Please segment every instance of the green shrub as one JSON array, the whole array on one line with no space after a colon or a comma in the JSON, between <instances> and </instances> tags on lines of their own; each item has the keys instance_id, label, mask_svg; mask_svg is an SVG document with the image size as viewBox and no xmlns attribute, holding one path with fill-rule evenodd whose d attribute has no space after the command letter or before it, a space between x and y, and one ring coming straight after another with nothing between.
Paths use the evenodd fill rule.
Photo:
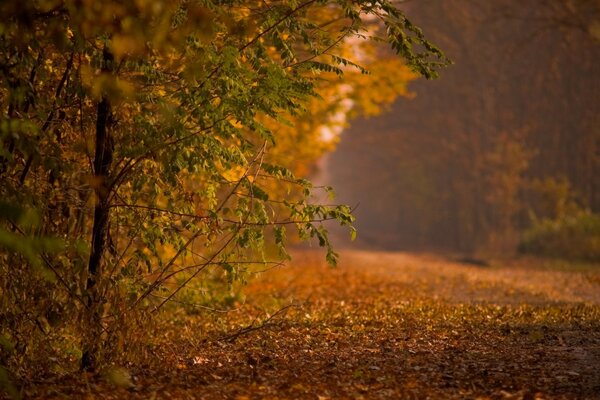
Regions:
<instances>
[{"instance_id":1,"label":"green shrub","mask_svg":"<svg viewBox=\"0 0 600 400\"><path fill-rule=\"evenodd\" d=\"M582 211L575 214L553 219L534 220L533 224L524 234L518 252L548 257L592 261L600 261L600 215L586 211Z\"/></svg>"}]
</instances>

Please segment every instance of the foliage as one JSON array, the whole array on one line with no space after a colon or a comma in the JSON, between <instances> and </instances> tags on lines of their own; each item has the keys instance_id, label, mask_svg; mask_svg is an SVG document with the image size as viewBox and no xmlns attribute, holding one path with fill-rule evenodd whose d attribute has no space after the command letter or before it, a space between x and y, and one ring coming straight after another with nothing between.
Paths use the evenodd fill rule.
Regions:
<instances>
[{"instance_id":1,"label":"foliage","mask_svg":"<svg viewBox=\"0 0 600 400\"><path fill-rule=\"evenodd\" d=\"M365 247L422 251L427 249L476 254L508 255L516 252L520 234L530 225L529 210L539 217L555 218L557 213L570 210L573 202L596 213L600 212L600 152L599 102L597 98L600 76L596 73L600 60L600 45L589 36L599 20L600 3L595 0L536 0L526 3L513 0L413 1L407 11L445 51L455 62L455 66L445 71L444 79L434 83L415 81L409 88L417 94L413 100L399 99L384 117L355 122L336 151L328 157L328 172L339 198L352 204L361 203L356 212L359 241L364 241ZM571 62L577 53L578 63Z\"/></svg>"},{"instance_id":2,"label":"foliage","mask_svg":"<svg viewBox=\"0 0 600 400\"><path fill-rule=\"evenodd\" d=\"M596 262L600 261L600 215L585 211L580 211L574 214L563 215L556 219L544 218L538 220L534 219L531 227L525 231L518 250L523 253L549 257L591 261Z\"/></svg>"},{"instance_id":3,"label":"foliage","mask_svg":"<svg viewBox=\"0 0 600 400\"><path fill-rule=\"evenodd\" d=\"M519 245L519 252L524 253L554 258L597 262L600 258L600 216L594 212L581 207L572 187L565 178L557 179L547 178L543 180L536 179L529 184L530 196L535 200L530 212L530 221L523 233Z\"/></svg>"},{"instance_id":4,"label":"foliage","mask_svg":"<svg viewBox=\"0 0 600 400\"><path fill-rule=\"evenodd\" d=\"M299 136L329 122L344 96L325 99L322 115L310 115L312 101L334 87L329 81L343 82L345 72L353 68L367 72L346 56L353 42L369 39L372 47L387 43L414 70L429 78L448 61L399 10L387 1L269 1L258 3L239 1L114 1L29 0L2 3L0 29L0 176L2 201L0 283L0 333L17 351L2 354L0 361L18 375L35 374L36 356L69 361L82 357L82 368L91 369L135 347L151 315L176 298L188 283L204 273L222 278L229 284L243 279L249 266L269 264L262 250L270 237L285 258L286 227L294 227L301 239L313 239L327 249L327 260L335 264L336 257L321 221L333 219L348 227L354 221L348 206L311 204L308 200L313 188L277 150L276 144L287 141L293 129L281 128L307 117L310 128L297 130ZM401 92L410 75L397 62L399 83L384 96L365 96L373 107L384 104ZM305 154L315 140L313 135L290 154ZM366 90L362 79L346 80L352 89ZM370 61L376 58L383 50L371 50ZM35 224L28 221L30 214L38 217Z\"/></svg>"}]
</instances>

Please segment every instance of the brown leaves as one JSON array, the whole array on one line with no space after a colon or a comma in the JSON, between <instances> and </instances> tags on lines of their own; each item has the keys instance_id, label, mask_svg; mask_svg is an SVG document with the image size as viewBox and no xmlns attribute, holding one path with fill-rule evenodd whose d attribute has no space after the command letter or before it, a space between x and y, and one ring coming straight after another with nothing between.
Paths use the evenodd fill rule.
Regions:
<instances>
[{"instance_id":1,"label":"brown leaves","mask_svg":"<svg viewBox=\"0 0 600 400\"><path fill-rule=\"evenodd\" d=\"M503 293L516 285L506 278L506 270L497 268L485 269L444 262L438 259L389 254L346 253L338 269L329 269L310 255L300 255L291 267L264 275L247 288L248 302L236 311L222 316L193 316L163 315L170 321L164 328L168 338L157 347L156 356L143 370L140 366L129 369L134 388L119 389L119 396L134 398L278 399L293 398L319 399L462 398L485 399L561 399L594 397L600 387L596 366L600 363L600 308L595 300L585 304L574 301L554 302L543 296L556 293L556 288L532 271L538 284L530 290L514 290L509 302ZM115 386L100 382L90 385L90 393L98 397L113 396ZM70 382L62 388L56 382L34 393L67 393ZM292 299L302 304L289 309L285 315L276 312ZM235 341L218 340L235 334ZM511 271L518 276L519 268L512 267ZM546 279L557 279L546 271Z\"/></svg>"}]
</instances>

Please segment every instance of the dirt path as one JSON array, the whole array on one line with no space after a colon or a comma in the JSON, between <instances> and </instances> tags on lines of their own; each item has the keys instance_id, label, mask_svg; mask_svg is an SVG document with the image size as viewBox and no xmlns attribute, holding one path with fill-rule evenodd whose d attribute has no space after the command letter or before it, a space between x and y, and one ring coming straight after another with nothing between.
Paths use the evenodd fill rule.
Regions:
<instances>
[{"instance_id":1,"label":"dirt path","mask_svg":"<svg viewBox=\"0 0 600 400\"><path fill-rule=\"evenodd\" d=\"M235 311L224 315L192 315L174 321L164 331L164 344L158 348L156 364L131 369L133 385L128 389L116 389L103 380L78 386L72 381L52 386L57 394L48 397L128 398L254 399L600 399L600 269L583 272L568 272L544 269L535 263L507 263L483 267L452 262L431 256L393 253L345 252L337 269L324 266L321 253L298 253L290 266L263 274L246 288L246 302ZM42 387L34 389L31 394L49 393Z\"/></svg>"},{"instance_id":2,"label":"dirt path","mask_svg":"<svg viewBox=\"0 0 600 400\"><path fill-rule=\"evenodd\" d=\"M280 365L274 364L264 375L264 382L289 382L267 393L284 398L466 398L600 398L600 269L595 272L565 272L545 269L530 263L484 267L451 262L434 256L353 251L343 253L339 268L332 270L323 264L321 254L297 254L291 267L266 275L249 287L249 298L272 297L282 300L294 299L302 304L301 312L289 316L292 325L270 332L281 336L283 352L292 356ZM277 359L277 351L265 356L269 360Z\"/></svg>"},{"instance_id":3,"label":"dirt path","mask_svg":"<svg viewBox=\"0 0 600 400\"><path fill-rule=\"evenodd\" d=\"M576 273L542 268L534 262L518 262L512 261L510 265L500 262L492 262L487 266L479 266L450 261L430 255L420 255L401 253L349 251L342 254L342 268L356 269L367 268L373 273L387 277L394 282L412 285L416 283L426 286L428 295L438 299L454 302L486 302L500 304L521 304L577 303L582 302L600 305L600 283L597 279L600 274L600 265L596 272L592 271Z\"/></svg>"}]
</instances>

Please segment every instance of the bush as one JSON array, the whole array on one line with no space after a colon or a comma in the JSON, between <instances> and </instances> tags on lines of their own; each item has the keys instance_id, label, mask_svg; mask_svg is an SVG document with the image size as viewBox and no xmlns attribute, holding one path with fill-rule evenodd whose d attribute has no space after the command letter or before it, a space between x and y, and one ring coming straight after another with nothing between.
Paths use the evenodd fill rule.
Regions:
<instances>
[{"instance_id":1,"label":"bush","mask_svg":"<svg viewBox=\"0 0 600 400\"><path fill-rule=\"evenodd\" d=\"M524 234L518 252L548 257L592 261L600 261L600 215L586 211L582 211L575 214L562 217L563 218L534 220L533 224Z\"/></svg>"}]
</instances>

